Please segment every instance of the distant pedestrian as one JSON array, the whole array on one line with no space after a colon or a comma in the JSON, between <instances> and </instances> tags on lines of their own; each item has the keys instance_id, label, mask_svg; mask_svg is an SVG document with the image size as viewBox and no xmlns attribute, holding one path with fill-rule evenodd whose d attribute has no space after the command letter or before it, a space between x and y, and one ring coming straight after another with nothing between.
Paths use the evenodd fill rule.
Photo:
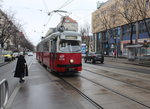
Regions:
<instances>
[{"instance_id":1,"label":"distant pedestrian","mask_svg":"<svg viewBox=\"0 0 150 109\"><path fill-rule=\"evenodd\" d=\"M26 61L23 54L20 54L20 56L18 56L18 58L15 71L14 77L20 78L20 81L19 82L21 83L25 81L23 78L25 77L23 76L28 76L28 68L26 62Z\"/></svg>"},{"instance_id":2,"label":"distant pedestrian","mask_svg":"<svg viewBox=\"0 0 150 109\"><path fill-rule=\"evenodd\" d=\"M114 51L114 58L116 58L117 53L118 52Z\"/></svg>"}]
</instances>

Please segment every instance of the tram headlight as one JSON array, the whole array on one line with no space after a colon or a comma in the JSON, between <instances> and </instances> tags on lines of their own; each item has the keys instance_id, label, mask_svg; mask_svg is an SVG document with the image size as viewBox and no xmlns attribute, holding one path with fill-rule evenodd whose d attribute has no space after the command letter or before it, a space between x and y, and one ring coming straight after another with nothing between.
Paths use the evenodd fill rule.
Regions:
<instances>
[{"instance_id":1,"label":"tram headlight","mask_svg":"<svg viewBox=\"0 0 150 109\"><path fill-rule=\"evenodd\" d=\"M73 59L70 59L70 62L71 64L75 62L74 61Z\"/></svg>"}]
</instances>

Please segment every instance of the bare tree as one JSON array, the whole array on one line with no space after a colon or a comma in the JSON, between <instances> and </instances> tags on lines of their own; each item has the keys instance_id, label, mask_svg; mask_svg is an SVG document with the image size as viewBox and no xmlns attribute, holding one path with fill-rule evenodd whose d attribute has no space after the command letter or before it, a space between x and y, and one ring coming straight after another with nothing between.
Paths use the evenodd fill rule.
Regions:
<instances>
[{"instance_id":1,"label":"bare tree","mask_svg":"<svg viewBox=\"0 0 150 109\"><path fill-rule=\"evenodd\" d=\"M85 23L82 27L81 25L79 32L81 33L82 37L82 42L85 43L86 43L87 38L89 35L90 29L90 25L87 23Z\"/></svg>"},{"instance_id":2,"label":"bare tree","mask_svg":"<svg viewBox=\"0 0 150 109\"><path fill-rule=\"evenodd\" d=\"M1 10L0 11L0 43L2 47L3 48L6 42L7 44L8 42L7 46L7 50L8 48L11 49L13 51L19 51L20 47L23 49L25 48L27 49L34 50L34 47L32 43L26 39L26 38L22 31L23 31L22 25L16 22L14 16L14 14L9 15L5 13ZM9 42L13 43L13 46L10 47L9 44Z\"/></svg>"},{"instance_id":3,"label":"bare tree","mask_svg":"<svg viewBox=\"0 0 150 109\"><path fill-rule=\"evenodd\" d=\"M119 15L123 16L121 17L125 19L124 20L128 25L129 23L130 33L130 44L133 44L132 36L133 32L133 23L136 19L137 18L137 14L135 8L136 10L136 4L132 1L134 0L117 0L116 4L117 8L116 7L117 10L116 11Z\"/></svg>"},{"instance_id":4,"label":"bare tree","mask_svg":"<svg viewBox=\"0 0 150 109\"><path fill-rule=\"evenodd\" d=\"M104 36L102 35L100 44L101 42L100 48L103 52L105 49L103 46L103 43L109 43L106 41L110 40L111 37L113 37L115 41L115 45L117 45L116 42L116 38L115 31L112 31L112 28L116 27L118 22L119 22L119 17L117 13L116 12L116 6L114 5L110 6L108 6L106 10L105 8L104 11L102 7L101 11L98 12L100 13L97 13L96 17L98 21L98 23L97 21L98 25L101 25L98 27L101 27L101 30L104 30ZM106 32L108 35L108 39L106 39ZM103 32L102 33L103 35Z\"/></svg>"},{"instance_id":5,"label":"bare tree","mask_svg":"<svg viewBox=\"0 0 150 109\"><path fill-rule=\"evenodd\" d=\"M145 27L147 31L149 37L150 39L150 30L146 21L146 19L150 17L148 13L150 8L150 1L148 0L134 0L134 2L136 5L136 12L139 17L139 19L144 21Z\"/></svg>"},{"instance_id":6,"label":"bare tree","mask_svg":"<svg viewBox=\"0 0 150 109\"><path fill-rule=\"evenodd\" d=\"M90 32L90 24L86 22L82 27L81 25L79 32L81 33L82 37L82 43L85 43L86 44L88 48L87 49L89 52L89 48L90 38L89 34Z\"/></svg>"},{"instance_id":7,"label":"bare tree","mask_svg":"<svg viewBox=\"0 0 150 109\"><path fill-rule=\"evenodd\" d=\"M4 46L4 45L8 40L11 36L12 34L12 32L13 34L15 30L14 29L14 25L12 21L13 21L13 15L11 16L9 16L0 10L1 17L0 18L0 43L3 48Z\"/></svg>"},{"instance_id":8,"label":"bare tree","mask_svg":"<svg viewBox=\"0 0 150 109\"><path fill-rule=\"evenodd\" d=\"M85 42L85 38L84 37L86 32L85 28L81 26L79 32L80 32L82 37L81 36L82 40L82 44L83 43Z\"/></svg>"},{"instance_id":9,"label":"bare tree","mask_svg":"<svg viewBox=\"0 0 150 109\"><path fill-rule=\"evenodd\" d=\"M107 10L102 11L104 10L102 10L100 14L99 13L98 18L101 24L99 25L102 25L102 29L108 32L109 34L109 39L110 37L111 33L112 35L111 31L112 33L111 29L116 26L116 22L119 20L116 20L117 16L115 9L115 8L113 5L112 7L108 7Z\"/></svg>"}]
</instances>

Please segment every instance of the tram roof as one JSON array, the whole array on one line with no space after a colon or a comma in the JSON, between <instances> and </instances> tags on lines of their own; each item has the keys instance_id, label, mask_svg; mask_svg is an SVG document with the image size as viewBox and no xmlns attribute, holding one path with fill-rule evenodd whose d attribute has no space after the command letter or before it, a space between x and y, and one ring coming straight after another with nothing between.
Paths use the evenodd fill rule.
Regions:
<instances>
[{"instance_id":1,"label":"tram roof","mask_svg":"<svg viewBox=\"0 0 150 109\"><path fill-rule=\"evenodd\" d=\"M56 34L69 35L74 35L81 36L81 34L77 32L73 31L65 31L61 32L56 32L51 35Z\"/></svg>"},{"instance_id":2,"label":"tram roof","mask_svg":"<svg viewBox=\"0 0 150 109\"><path fill-rule=\"evenodd\" d=\"M60 31L53 33L52 34L48 36L39 43L39 44L49 39L53 38L54 35L72 35L73 37L73 35L77 36L81 36L81 34L77 32L73 31L67 31L59 32Z\"/></svg>"}]
</instances>

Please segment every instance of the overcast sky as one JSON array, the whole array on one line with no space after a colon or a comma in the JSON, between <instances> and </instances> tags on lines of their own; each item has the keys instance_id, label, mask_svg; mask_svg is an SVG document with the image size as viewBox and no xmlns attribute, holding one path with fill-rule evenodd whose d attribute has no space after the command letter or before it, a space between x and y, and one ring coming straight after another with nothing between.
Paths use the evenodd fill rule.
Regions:
<instances>
[{"instance_id":1,"label":"overcast sky","mask_svg":"<svg viewBox=\"0 0 150 109\"><path fill-rule=\"evenodd\" d=\"M96 9L96 5L97 1L108 1L106 0L3 0L2 7L2 9L8 12L15 13L15 17L18 23L19 22L21 24L28 39L35 45L41 40L41 36L44 36L50 27L54 27L60 22L60 18L61 16L56 13L51 14L51 16L48 16L48 12L50 12L54 10L58 10L59 9L64 10L70 13L70 15L69 16L78 22L79 26L82 25L84 25L87 21L90 25L91 23L91 13L95 11ZM63 12L62 15L65 15Z\"/></svg>"}]
</instances>

